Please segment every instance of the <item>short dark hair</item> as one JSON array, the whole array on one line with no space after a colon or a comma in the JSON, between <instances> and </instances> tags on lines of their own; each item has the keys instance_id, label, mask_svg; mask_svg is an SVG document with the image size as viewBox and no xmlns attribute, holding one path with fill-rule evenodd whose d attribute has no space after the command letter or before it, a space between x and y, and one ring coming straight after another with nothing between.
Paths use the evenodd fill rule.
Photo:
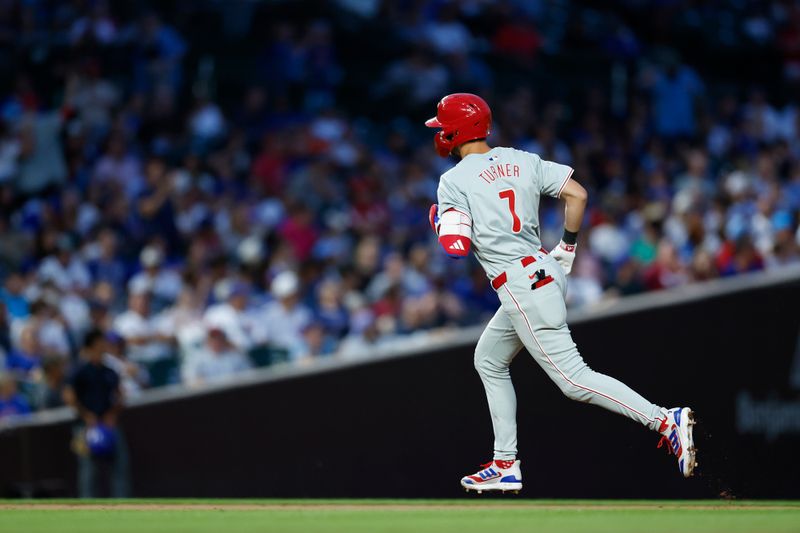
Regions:
<instances>
[{"instance_id":1,"label":"short dark hair","mask_svg":"<svg viewBox=\"0 0 800 533\"><path fill-rule=\"evenodd\" d=\"M94 347L97 343L105 339L105 334L101 329L97 328L93 328L87 332L84 338L83 344L83 348L90 348Z\"/></svg>"}]
</instances>

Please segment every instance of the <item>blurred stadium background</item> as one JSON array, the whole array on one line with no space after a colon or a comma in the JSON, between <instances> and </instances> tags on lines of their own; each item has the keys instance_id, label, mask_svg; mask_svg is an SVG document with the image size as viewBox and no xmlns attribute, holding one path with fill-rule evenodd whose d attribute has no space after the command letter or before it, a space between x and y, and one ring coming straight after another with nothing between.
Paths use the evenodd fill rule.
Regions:
<instances>
[{"instance_id":1,"label":"blurred stadium background","mask_svg":"<svg viewBox=\"0 0 800 533\"><path fill-rule=\"evenodd\" d=\"M800 435L800 311L800 4L795 0L646 1L510 0L167 1L0 0L0 495L42 496L109 493L120 496L447 496L457 489L456 480L489 450L489 419L469 355L477 330L497 308L497 299L475 261L452 261L439 252L426 220L440 174L450 163L437 157L423 122L448 91L479 92L495 109L492 144L516 146L575 167L575 176L590 192L589 210L568 292L577 337L589 362L672 400L688 397L709 427L710 474L699 482L668 479L668 466L641 480L653 463L651 442L605 414L569 405L531 367L520 371L529 456L541 453L542 435L557 432L564 465L540 465L544 472L581 471L589 478L580 487L563 480L531 489L544 496L800 496L797 461L789 459ZM92 393L82 360L99 357L120 381L125 407L94 397L99 417L83 411L76 425L65 400ZM451 456L442 479L416 494L410 468L429 453ZM82 429L98 418L110 427L108 461L86 449ZM362 461L392 480L376 488L346 482L349 461ZM562 213L554 201L542 206L543 240L551 247L561 235ZM611 443L594 444L592 434L625 439L629 466L601 464ZM663 383L671 364L698 367L678 393ZM264 476L292 477L292 469L275 463L301 455L309 470L286 484L264 483ZM87 488L87 477L107 469L110 481L104 489Z\"/></svg>"}]
</instances>

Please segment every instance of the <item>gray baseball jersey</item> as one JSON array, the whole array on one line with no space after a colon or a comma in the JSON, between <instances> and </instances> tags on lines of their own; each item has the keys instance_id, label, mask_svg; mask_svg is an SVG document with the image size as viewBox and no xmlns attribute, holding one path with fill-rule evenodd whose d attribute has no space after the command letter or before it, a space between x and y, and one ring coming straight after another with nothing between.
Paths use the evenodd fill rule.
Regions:
<instances>
[{"instance_id":1,"label":"gray baseball jersey","mask_svg":"<svg viewBox=\"0 0 800 533\"><path fill-rule=\"evenodd\" d=\"M488 276L495 277L512 261L528 255L541 247L539 218L538 213L541 194L558 197L572 174L572 167L544 160L535 154L511 148L495 147L485 154L469 154L454 167L441 176L438 191L439 214L453 208L466 212L472 219L472 244L475 254Z\"/></svg>"},{"instance_id":2,"label":"gray baseball jersey","mask_svg":"<svg viewBox=\"0 0 800 533\"><path fill-rule=\"evenodd\" d=\"M542 160L538 155L500 146L482 154L470 154L441 177L438 193L439 214L453 207L471 217L473 250L488 276L498 282L496 288L501 306L484 331L476 346L474 363L484 385L495 434L494 459L514 459L517 452L516 398L509 372L510 364L523 345L567 397L600 406L633 419L656 431L665 409L651 403L623 383L589 368L579 353L566 323L565 299L567 283L564 271L552 257L540 251L539 202L542 194L559 197L572 174L571 167ZM532 284L532 280L540 279L542 272L553 281L543 285Z\"/></svg>"}]
</instances>

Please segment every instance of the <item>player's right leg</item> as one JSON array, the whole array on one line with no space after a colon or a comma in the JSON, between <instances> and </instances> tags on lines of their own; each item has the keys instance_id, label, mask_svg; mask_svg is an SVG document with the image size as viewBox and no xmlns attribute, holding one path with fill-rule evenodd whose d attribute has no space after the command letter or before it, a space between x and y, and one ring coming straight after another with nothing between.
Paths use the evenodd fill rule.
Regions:
<instances>
[{"instance_id":1,"label":"player's right leg","mask_svg":"<svg viewBox=\"0 0 800 533\"><path fill-rule=\"evenodd\" d=\"M516 460L517 447L516 396L508 367L523 345L506 313L500 308L482 334L476 346L474 364L484 386L492 421L495 436L493 460L476 473L462 478L461 483L464 488L477 491L492 490L512 491L522 489L520 461Z\"/></svg>"}]
</instances>

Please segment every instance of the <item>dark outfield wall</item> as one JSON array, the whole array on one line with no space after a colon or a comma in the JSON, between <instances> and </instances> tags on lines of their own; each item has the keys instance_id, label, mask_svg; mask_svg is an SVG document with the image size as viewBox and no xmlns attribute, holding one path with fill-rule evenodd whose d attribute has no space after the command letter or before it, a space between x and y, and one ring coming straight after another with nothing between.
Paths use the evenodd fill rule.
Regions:
<instances>
[{"instance_id":1,"label":"dark outfield wall","mask_svg":"<svg viewBox=\"0 0 800 533\"><path fill-rule=\"evenodd\" d=\"M679 476L674 459L656 447L658 436L623 418L565 399L524 351L514 363L513 375L519 397L520 455L524 461L525 497L604 497L670 498L731 496L800 498L800 400L800 355L798 351L800 281L687 304L579 323L572 329L589 365L624 380L654 402L670 405L690 404L698 414L699 476L688 481ZM465 348L384 361L354 368L133 408L123 418L131 453L135 496L326 497L459 497L458 480L491 456L490 420L481 384L472 367L472 350ZM40 494L72 494L75 465L68 449L69 429L66 423L0 433L0 491L10 494L22 485L36 488Z\"/></svg>"}]
</instances>

